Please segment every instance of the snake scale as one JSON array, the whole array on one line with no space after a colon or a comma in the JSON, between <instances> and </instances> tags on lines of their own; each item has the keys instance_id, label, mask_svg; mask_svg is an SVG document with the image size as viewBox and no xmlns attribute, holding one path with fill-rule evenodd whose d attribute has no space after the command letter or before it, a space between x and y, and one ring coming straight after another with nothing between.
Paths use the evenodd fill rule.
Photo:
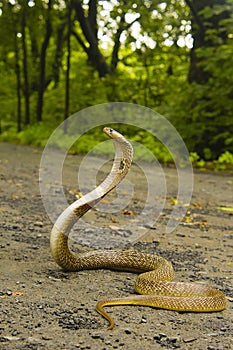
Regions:
<instances>
[{"instance_id":1,"label":"snake scale","mask_svg":"<svg viewBox=\"0 0 233 350\"><path fill-rule=\"evenodd\" d=\"M171 310L200 312L221 311L226 307L226 299L224 294L220 291L211 287L196 283L176 282L172 281L174 276L173 268L171 263L162 257L132 250L98 250L75 255L70 250L68 246L68 237L71 229L75 222L104 197L108 193L120 183L127 173L131 165L133 154L133 149L130 143L119 133L111 128L105 127L104 131L113 141L115 149L115 156L111 171L104 181L92 191L74 202L59 216L52 230L50 239L51 253L57 264L61 266L64 270L73 271L104 268L125 271L129 271L141 273L137 278L135 284L135 291L142 295L133 295L128 297L103 299L97 303L96 310L109 321L109 329L114 328L114 322L107 312L103 308L104 306L129 304L134 305L143 305Z\"/></svg>"}]
</instances>

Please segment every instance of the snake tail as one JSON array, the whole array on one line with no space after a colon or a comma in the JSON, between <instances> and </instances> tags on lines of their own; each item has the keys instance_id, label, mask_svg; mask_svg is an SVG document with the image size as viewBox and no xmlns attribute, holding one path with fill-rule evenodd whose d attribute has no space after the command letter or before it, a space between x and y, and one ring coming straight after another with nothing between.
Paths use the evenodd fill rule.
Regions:
<instances>
[{"instance_id":1,"label":"snake tail","mask_svg":"<svg viewBox=\"0 0 233 350\"><path fill-rule=\"evenodd\" d=\"M119 298L112 298L99 301L96 306L96 311L109 321L109 330L113 329L115 324L112 318L103 308L106 306L129 305L134 305L147 306L156 308L169 310L181 312L212 312L221 311L225 309L226 305L226 298L224 294L220 291L213 288L209 288L210 296L194 296L196 297L187 296L183 297L181 296L175 297L177 296L149 295L135 295L127 297Z\"/></svg>"}]
</instances>

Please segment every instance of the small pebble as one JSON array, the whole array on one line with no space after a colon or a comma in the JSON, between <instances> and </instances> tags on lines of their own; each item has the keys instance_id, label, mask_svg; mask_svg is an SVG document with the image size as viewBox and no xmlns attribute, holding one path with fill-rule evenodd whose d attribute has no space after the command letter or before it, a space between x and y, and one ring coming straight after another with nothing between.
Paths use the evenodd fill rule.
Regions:
<instances>
[{"instance_id":1,"label":"small pebble","mask_svg":"<svg viewBox=\"0 0 233 350\"><path fill-rule=\"evenodd\" d=\"M43 226L43 222L39 221L34 222L34 225L37 226L42 227Z\"/></svg>"},{"instance_id":2,"label":"small pebble","mask_svg":"<svg viewBox=\"0 0 233 350\"><path fill-rule=\"evenodd\" d=\"M45 340L52 340L54 338L47 336L42 336L42 339Z\"/></svg>"},{"instance_id":3,"label":"small pebble","mask_svg":"<svg viewBox=\"0 0 233 350\"><path fill-rule=\"evenodd\" d=\"M165 333L159 333L160 338L164 337L168 337L167 336Z\"/></svg>"},{"instance_id":4,"label":"small pebble","mask_svg":"<svg viewBox=\"0 0 233 350\"><path fill-rule=\"evenodd\" d=\"M180 339L177 337L170 337L168 338L169 342L174 343L175 343Z\"/></svg>"},{"instance_id":5,"label":"small pebble","mask_svg":"<svg viewBox=\"0 0 233 350\"><path fill-rule=\"evenodd\" d=\"M161 338L162 337L158 334L154 335L153 339L156 340L160 340Z\"/></svg>"},{"instance_id":6,"label":"small pebble","mask_svg":"<svg viewBox=\"0 0 233 350\"><path fill-rule=\"evenodd\" d=\"M188 343L192 342L197 340L197 338L193 337L186 337L188 338L183 338L183 342Z\"/></svg>"},{"instance_id":7,"label":"small pebble","mask_svg":"<svg viewBox=\"0 0 233 350\"><path fill-rule=\"evenodd\" d=\"M20 338L15 336L4 336L1 338L9 341L13 341L20 340Z\"/></svg>"},{"instance_id":8,"label":"small pebble","mask_svg":"<svg viewBox=\"0 0 233 350\"><path fill-rule=\"evenodd\" d=\"M91 334L91 337L94 339L100 339L104 340L104 337L102 333L98 332L95 332Z\"/></svg>"}]
</instances>

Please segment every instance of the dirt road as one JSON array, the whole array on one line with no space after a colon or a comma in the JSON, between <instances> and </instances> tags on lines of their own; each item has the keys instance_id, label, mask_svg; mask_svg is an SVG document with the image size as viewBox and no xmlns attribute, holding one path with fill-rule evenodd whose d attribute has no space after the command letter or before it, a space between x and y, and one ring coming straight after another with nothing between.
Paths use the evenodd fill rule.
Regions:
<instances>
[{"instance_id":1,"label":"dirt road","mask_svg":"<svg viewBox=\"0 0 233 350\"><path fill-rule=\"evenodd\" d=\"M233 218L231 214L217 208L223 206L232 206L232 195L233 179L232 174L227 174L208 172L195 172L193 197L187 215L171 234L165 234L164 228L171 212L176 192L173 182L176 171L168 168L164 169L168 187L165 207L157 225L146 221L146 215L142 216L142 234L147 242L139 241L133 244L135 249L161 255L173 262L176 273L175 280L204 282L220 289L227 295L228 301L226 311L201 314L176 312L136 306L123 306L108 308L117 325L112 331L107 331L107 322L95 312L96 301L107 296L124 296L132 294L135 275L130 273L99 270L70 273L63 272L51 258L49 246L49 237L52 225L45 211L41 200L38 183L38 171L42 150L36 148L0 143L1 173L1 242L1 276L0 299L1 303L0 344L1 349L121 349L192 349L209 350L232 349L232 325L233 313L232 278ZM140 209L145 182L139 170L133 167L130 177L136 178L137 186L133 201L126 212L105 214L95 209L88 215L89 228L85 228L86 234L76 238L74 249L88 250L92 247L97 248L105 242L105 246L112 245L121 247L126 244L125 238L131 234L130 224L125 232L121 229L124 220L137 220L136 211ZM67 160L65 191L68 201L72 202L75 198L76 165L82 160L80 156L69 156ZM89 179L87 170L85 182L87 191ZM107 198L104 205L110 205Z\"/></svg>"}]
</instances>

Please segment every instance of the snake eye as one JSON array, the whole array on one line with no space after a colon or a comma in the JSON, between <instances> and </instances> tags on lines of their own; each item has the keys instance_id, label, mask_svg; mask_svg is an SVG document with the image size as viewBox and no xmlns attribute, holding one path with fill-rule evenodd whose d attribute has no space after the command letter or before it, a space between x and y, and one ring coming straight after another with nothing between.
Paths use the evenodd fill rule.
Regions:
<instances>
[{"instance_id":1,"label":"snake eye","mask_svg":"<svg viewBox=\"0 0 233 350\"><path fill-rule=\"evenodd\" d=\"M113 131L113 129L111 128L109 128L109 132L112 133Z\"/></svg>"}]
</instances>

